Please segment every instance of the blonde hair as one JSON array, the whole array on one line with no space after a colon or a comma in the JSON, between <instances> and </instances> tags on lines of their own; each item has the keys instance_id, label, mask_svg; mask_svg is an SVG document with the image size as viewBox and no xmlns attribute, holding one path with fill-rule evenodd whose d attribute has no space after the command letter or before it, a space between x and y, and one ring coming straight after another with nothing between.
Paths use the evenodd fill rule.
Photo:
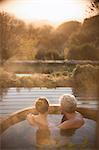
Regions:
<instances>
[{"instance_id":1,"label":"blonde hair","mask_svg":"<svg viewBox=\"0 0 99 150\"><path fill-rule=\"evenodd\" d=\"M70 113L74 112L76 110L77 106L77 101L75 97L75 96L69 94L65 94L61 96L60 99L61 106L63 110L64 111Z\"/></svg>"},{"instance_id":2,"label":"blonde hair","mask_svg":"<svg viewBox=\"0 0 99 150\"><path fill-rule=\"evenodd\" d=\"M43 113L47 112L48 111L49 103L47 99L48 98L42 97L41 97L37 99L35 105L36 108L38 112Z\"/></svg>"}]
</instances>

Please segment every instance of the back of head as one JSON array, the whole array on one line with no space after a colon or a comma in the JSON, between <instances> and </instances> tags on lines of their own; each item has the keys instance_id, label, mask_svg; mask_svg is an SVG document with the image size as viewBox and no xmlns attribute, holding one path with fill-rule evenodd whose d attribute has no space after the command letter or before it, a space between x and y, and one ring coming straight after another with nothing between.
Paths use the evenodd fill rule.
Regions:
<instances>
[{"instance_id":1,"label":"back of head","mask_svg":"<svg viewBox=\"0 0 99 150\"><path fill-rule=\"evenodd\" d=\"M39 113L46 113L48 110L49 105L48 101L45 97L41 97L37 99L35 105L36 108Z\"/></svg>"},{"instance_id":2,"label":"back of head","mask_svg":"<svg viewBox=\"0 0 99 150\"><path fill-rule=\"evenodd\" d=\"M69 94L65 94L61 96L60 99L61 106L63 111L70 113L74 112L76 110L77 106L77 101L75 97L75 96Z\"/></svg>"}]
</instances>

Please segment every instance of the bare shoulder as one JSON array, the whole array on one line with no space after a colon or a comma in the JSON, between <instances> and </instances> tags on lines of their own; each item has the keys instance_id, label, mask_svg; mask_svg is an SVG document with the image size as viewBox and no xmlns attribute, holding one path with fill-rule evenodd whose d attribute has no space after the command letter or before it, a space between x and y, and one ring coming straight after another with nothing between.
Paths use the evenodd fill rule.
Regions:
<instances>
[{"instance_id":1,"label":"bare shoulder","mask_svg":"<svg viewBox=\"0 0 99 150\"><path fill-rule=\"evenodd\" d=\"M79 118L83 118L83 115L80 113L76 111L76 117Z\"/></svg>"},{"instance_id":2,"label":"bare shoulder","mask_svg":"<svg viewBox=\"0 0 99 150\"><path fill-rule=\"evenodd\" d=\"M34 115L31 113L30 113L26 115L28 116L26 117L30 118L34 118Z\"/></svg>"},{"instance_id":3,"label":"bare shoulder","mask_svg":"<svg viewBox=\"0 0 99 150\"><path fill-rule=\"evenodd\" d=\"M82 116L83 115L78 112L76 112L76 117L75 118L78 124L78 126L82 126L84 123L84 117Z\"/></svg>"},{"instance_id":4,"label":"bare shoulder","mask_svg":"<svg viewBox=\"0 0 99 150\"><path fill-rule=\"evenodd\" d=\"M34 115L31 113L30 112L27 116L26 120L27 118L27 120L30 124L34 124L35 122L35 115Z\"/></svg>"}]
</instances>

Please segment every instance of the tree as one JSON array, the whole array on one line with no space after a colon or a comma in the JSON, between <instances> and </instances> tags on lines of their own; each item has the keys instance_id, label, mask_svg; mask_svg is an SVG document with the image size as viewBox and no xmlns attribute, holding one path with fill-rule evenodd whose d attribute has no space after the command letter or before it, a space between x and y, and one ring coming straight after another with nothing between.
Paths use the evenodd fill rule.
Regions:
<instances>
[{"instance_id":1,"label":"tree","mask_svg":"<svg viewBox=\"0 0 99 150\"><path fill-rule=\"evenodd\" d=\"M35 59L42 60L62 60L63 58L63 56L59 55L61 54L57 52L59 51L50 49L48 50L40 49L37 53L35 57Z\"/></svg>"},{"instance_id":2,"label":"tree","mask_svg":"<svg viewBox=\"0 0 99 150\"><path fill-rule=\"evenodd\" d=\"M58 26L56 30L55 31L55 32L57 43L60 43L56 45L61 49L59 50L64 50L66 44L69 38L73 33L77 33L80 29L81 27L81 23L77 21L67 21L69 22L65 22Z\"/></svg>"},{"instance_id":3,"label":"tree","mask_svg":"<svg viewBox=\"0 0 99 150\"><path fill-rule=\"evenodd\" d=\"M90 7L91 12L95 14L95 15L99 15L99 0L91 0L91 3L89 9Z\"/></svg>"},{"instance_id":4,"label":"tree","mask_svg":"<svg viewBox=\"0 0 99 150\"><path fill-rule=\"evenodd\" d=\"M74 60L99 60L99 53L98 52L99 50L94 47L93 45L89 44L84 44L79 46L75 45L72 45L67 54L67 59Z\"/></svg>"},{"instance_id":5,"label":"tree","mask_svg":"<svg viewBox=\"0 0 99 150\"><path fill-rule=\"evenodd\" d=\"M25 23L23 21L19 20L5 12L0 12L0 57L1 63L2 65L5 61L14 56L18 53L21 45L20 42L21 44L21 40L25 38L27 34L26 29ZM23 50L24 52L24 49Z\"/></svg>"},{"instance_id":6,"label":"tree","mask_svg":"<svg viewBox=\"0 0 99 150\"><path fill-rule=\"evenodd\" d=\"M15 24L15 20L14 17L9 16L9 14L5 12L0 12L0 56L1 64L3 64L10 56L15 54L15 50L12 48L15 47L17 43L15 42L15 38L16 38L14 33L15 31L15 27L14 29Z\"/></svg>"},{"instance_id":7,"label":"tree","mask_svg":"<svg viewBox=\"0 0 99 150\"><path fill-rule=\"evenodd\" d=\"M8 0L0 0L0 3L2 3Z\"/></svg>"}]
</instances>

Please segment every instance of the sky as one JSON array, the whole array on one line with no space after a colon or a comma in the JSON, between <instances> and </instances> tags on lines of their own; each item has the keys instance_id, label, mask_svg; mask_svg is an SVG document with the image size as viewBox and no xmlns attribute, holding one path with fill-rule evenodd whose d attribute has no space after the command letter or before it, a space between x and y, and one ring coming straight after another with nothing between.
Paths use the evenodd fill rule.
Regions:
<instances>
[{"instance_id":1,"label":"sky","mask_svg":"<svg viewBox=\"0 0 99 150\"><path fill-rule=\"evenodd\" d=\"M66 21L74 20L83 21L87 16L87 11L89 3L89 0L7 0L4 2L0 3L0 10L3 10L10 13L18 18L22 19L22 20L30 22L38 20L43 20L48 21L54 23L60 23Z\"/></svg>"}]
</instances>

